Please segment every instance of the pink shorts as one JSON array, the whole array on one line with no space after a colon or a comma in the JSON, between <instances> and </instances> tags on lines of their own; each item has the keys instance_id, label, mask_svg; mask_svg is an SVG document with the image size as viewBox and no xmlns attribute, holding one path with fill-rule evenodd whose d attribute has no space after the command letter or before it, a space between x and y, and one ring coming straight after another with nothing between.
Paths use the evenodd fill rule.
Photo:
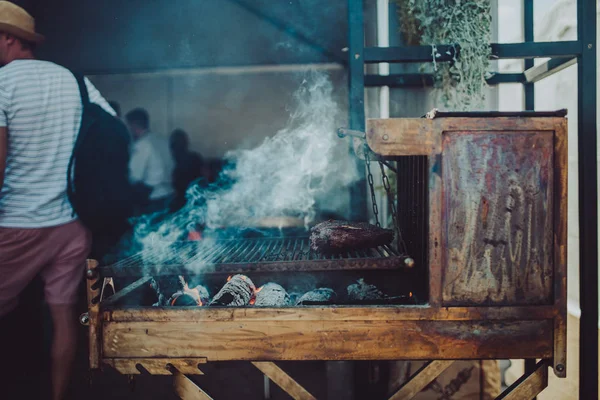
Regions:
<instances>
[{"instance_id":1,"label":"pink shorts","mask_svg":"<svg viewBox=\"0 0 600 400\"><path fill-rule=\"evenodd\" d=\"M85 268L85 261L91 247L91 234L78 220L64 225L52 227L33 229L0 227L0 316L12 311L18 305L18 297L23 290L33 279L39 273L44 283L46 301L50 304L74 304L77 300L77 290L83 276Z\"/></svg>"}]
</instances>

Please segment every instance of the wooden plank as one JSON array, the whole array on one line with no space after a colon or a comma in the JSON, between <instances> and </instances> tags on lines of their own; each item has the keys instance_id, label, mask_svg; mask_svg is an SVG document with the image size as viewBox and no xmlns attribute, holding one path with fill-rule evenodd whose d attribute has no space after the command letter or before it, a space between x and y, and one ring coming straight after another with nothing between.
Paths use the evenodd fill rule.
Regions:
<instances>
[{"instance_id":1,"label":"wooden plank","mask_svg":"<svg viewBox=\"0 0 600 400\"><path fill-rule=\"evenodd\" d=\"M116 303L121 299L125 297L142 286L148 282L153 278L150 276L144 276L124 288L108 298L102 302L102 306L108 306L112 305Z\"/></svg>"},{"instance_id":2,"label":"wooden plank","mask_svg":"<svg viewBox=\"0 0 600 400\"><path fill-rule=\"evenodd\" d=\"M123 359L115 358L103 359L102 362L114 368L120 373L126 375L134 375L141 374L138 364L153 375L172 375L170 366L174 367L182 373L189 375L201 375L205 374L199 368L199 364L203 364L207 362L206 358L144 358L140 359L136 358Z\"/></svg>"},{"instance_id":3,"label":"wooden plank","mask_svg":"<svg viewBox=\"0 0 600 400\"><path fill-rule=\"evenodd\" d=\"M316 400L316 398L309 393L306 389L299 384L284 371L272 362L253 362L251 363L281 388L295 400Z\"/></svg>"},{"instance_id":4,"label":"wooden plank","mask_svg":"<svg viewBox=\"0 0 600 400\"><path fill-rule=\"evenodd\" d=\"M429 248L428 256L429 272L429 303L434 306L439 306L442 302L442 243L443 235L442 228L444 220L442 202L442 159L440 155L436 155L429 157L429 228L428 232L429 240L428 244Z\"/></svg>"},{"instance_id":5,"label":"wooden plank","mask_svg":"<svg viewBox=\"0 0 600 400\"><path fill-rule=\"evenodd\" d=\"M388 400L400 400L411 399L415 396L449 367L451 366L454 361L452 360L435 360L427 363L419 370L394 394Z\"/></svg>"},{"instance_id":6,"label":"wooden plank","mask_svg":"<svg viewBox=\"0 0 600 400\"><path fill-rule=\"evenodd\" d=\"M519 117L471 118L467 117L449 117L430 119L423 118L417 119L400 118L384 119L368 119L367 124L367 143L375 153L384 156L431 155L440 154L442 147L441 142L442 134L457 131L478 131L482 132L501 131L506 134L517 133L523 131L545 131L550 132L554 131L556 125L565 119L561 117L528 118Z\"/></svg>"},{"instance_id":7,"label":"wooden plank","mask_svg":"<svg viewBox=\"0 0 600 400\"><path fill-rule=\"evenodd\" d=\"M556 126L554 138L555 163L554 168L555 183L554 196L554 227L553 231L554 251L554 274L555 278L554 301L558 314L555 320L553 370L557 377L566 377L567 358L566 354L567 344L566 338L567 326L567 231L568 209L568 143L567 120L563 118Z\"/></svg>"},{"instance_id":8,"label":"wooden plank","mask_svg":"<svg viewBox=\"0 0 600 400\"><path fill-rule=\"evenodd\" d=\"M100 368L100 361L102 357L102 350L103 346L101 342L102 326L100 310L98 304L91 306L88 311L89 319L88 333L89 341L89 361L90 369L96 369Z\"/></svg>"},{"instance_id":9,"label":"wooden plank","mask_svg":"<svg viewBox=\"0 0 600 400\"><path fill-rule=\"evenodd\" d=\"M453 359L551 358L553 348L553 320L521 321L395 321L388 320L316 321L265 321L213 321L209 323L187 322L105 322L103 333L104 356L108 358L139 358L164 357L185 358L205 357L210 361L242 360L257 361L300 360L384 360Z\"/></svg>"},{"instance_id":10,"label":"wooden plank","mask_svg":"<svg viewBox=\"0 0 600 400\"><path fill-rule=\"evenodd\" d=\"M542 320L555 318L557 311L553 306L480 307L446 307L442 308L426 306L376 307L308 307L272 308L237 308L221 307L217 308L207 307L182 308L164 307L130 307L103 311L103 321L110 322L221 322L314 321L411 321L429 320L438 321L503 320Z\"/></svg>"},{"instance_id":11,"label":"wooden plank","mask_svg":"<svg viewBox=\"0 0 600 400\"><path fill-rule=\"evenodd\" d=\"M542 360L537 364L536 368L532 373L524 375L500 395L496 400L531 400L543 391L548 385L548 361Z\"/></svg>"},{"instance_id":12,"label":"wooden plank","mask_svg":"<svg viewBox=\"0 0 600 400\"><path fill-rule=\"evenodd\" d=\"M446 256L443 265L443 305L507 305L552 304L554 285L553 239L554 191L554 136L552 132L525 131L508 133L501 131L480 132L463 131L444 134L442 175L443 187L443 252Z\"/></svg>"},{"instance_id":13,"label":"wooden plank","mask_svg":"<svg viewBox=\"0 0 600 400\"><path fill-rule=\"evenodd\" d=\"M441 132L433 129L433 121L426 119L415 119L403 118L401 119L369 119L367 122L367 142L370 148L376 153L383 156L393 156L428 155L441 153Z\"/></svg>"},{"instance_id":14,"label":"wooden plank","mask_svg":"<svg viewBox=\"0 0 600 400\"><path fill-rule=\"evenodd\" d=\"M183 400L213 400L210 396L187 377L174 367L172 372L174 377L173 384L175 391L179 397Z\"/></svg>"}]
</instances>

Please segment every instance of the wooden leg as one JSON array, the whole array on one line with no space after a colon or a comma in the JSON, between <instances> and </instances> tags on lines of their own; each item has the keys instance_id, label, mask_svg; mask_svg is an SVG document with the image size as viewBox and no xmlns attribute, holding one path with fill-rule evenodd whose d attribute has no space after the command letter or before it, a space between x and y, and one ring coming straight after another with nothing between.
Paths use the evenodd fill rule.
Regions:
<instances>
[{"instance_id":1,"label":"wooden leg","mask_svg":"<svg viewBox=\"0 0 600 400\"><path fill-rule=\"evenodd\" d=\"M426 364L419 370L394 394L388 400L402 400L411 399L416 395L450 366L455 361L451 360L434 360L436 361L431 361Z\"/></svg>"},{"instance_id":2,"label":"wooden leg","mask_svg":"<svg viewBox=\"0 0 600 400\"><path fill-rule=\"evenodd\" d=\"M284 371L272 362L251 362L256 367L287 393L295 400L316 400L316 398L307 391Z\"/></svg>"},{"instance_id":3,"label":"wooden leg","mask_svg":"<svg viewBox=\"0 0 600 400\"><path fill-rule=\"evenodd\" d=\"M171 366L171 371L174 377L173 383L174 389L177 395L183 400L214 400L210 396L177 369Z\"/></svg>"},{"instance_id":4,"label":"wooden leg","mask_svg":"<svg viewBox=\"0 0 600 400\"><path fill-rule=\"evenodd\" d=\"M537 363L535 370L524 375L499 396L498 395L497 400L530 400L534 398L548 386L548 370L549 360L542 360Z\"/></svg>"}]
</instances>

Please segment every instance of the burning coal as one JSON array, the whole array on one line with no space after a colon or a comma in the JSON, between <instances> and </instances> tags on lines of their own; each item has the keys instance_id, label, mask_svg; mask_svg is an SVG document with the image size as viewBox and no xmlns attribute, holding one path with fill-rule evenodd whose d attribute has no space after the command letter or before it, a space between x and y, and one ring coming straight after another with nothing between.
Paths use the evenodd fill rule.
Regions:
<instances>
[{"instance_id":1,"label":"burning coal","mask_svg":"<svg viewBox=\"0 0 600 400\"><path fill-rule=\"evenodd\" d=\"M259 146L251 150L230 151L227 157L233 167L224 171L216 184L209 187L193 186L188 189L186 205L173 216L158 215L138 220L135 229L135 240L143 250L151 250L154 258L165 252L172 243L186 237L200 225L210 230L222 227L248 227L258 220L270 217L290 217L301 218L307 227L314 220L318 198L337 202L336 191L346 188L359 177L355 163L348 151L346 142L339 140L336 134L336 128L344 124L333 96L333 87L326 73L310 71L294 95L294 104L287 127L268 138Z\"/></svg>"}]
</instances>

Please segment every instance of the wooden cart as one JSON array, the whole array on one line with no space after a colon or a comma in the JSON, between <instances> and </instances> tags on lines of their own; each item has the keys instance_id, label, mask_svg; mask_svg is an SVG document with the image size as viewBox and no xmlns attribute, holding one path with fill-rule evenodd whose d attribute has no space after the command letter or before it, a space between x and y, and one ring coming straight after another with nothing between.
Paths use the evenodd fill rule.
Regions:
<instances>
[{"instance_id":1,"label":"wooden cart","mask_svg":"<svg viewBox=\"0 0 600 400\"><path fill-rule=\"evenodd\" d=\"M95 261L89 261L88 281L90 357L91 369L107 364L124 374L138 374L141 367L153 374L174 374L180 396L187 399L210 398L184 376L202 373L201 364L213 361L246 360L251 362L296 399L314 398L272 362L283 360L433 360L392 396L393 400L413 397L456 359L540 359L538 366L507 390L501 398L530 399L546 387L548 365L558 377L566 377L567 124L564 112L505 114L439 114L429 118L368 120L366 138L368 145L375 154L397 161L399 169L411 157L424 167L425 175L402 176L400 169L397 179L420 179L427 199L423 214L426 219L425 238L413 240L408 250L418 252L419 241L426 254L413 268L421 270L428 292L425 304L408 306L252 308L164 308L119 306L119 301L148 281L147 276L98 304L100 281L110 278ZM402 201L398 209L404 232L413 221L402 217Z\"/></svg>"}]
</instances>

